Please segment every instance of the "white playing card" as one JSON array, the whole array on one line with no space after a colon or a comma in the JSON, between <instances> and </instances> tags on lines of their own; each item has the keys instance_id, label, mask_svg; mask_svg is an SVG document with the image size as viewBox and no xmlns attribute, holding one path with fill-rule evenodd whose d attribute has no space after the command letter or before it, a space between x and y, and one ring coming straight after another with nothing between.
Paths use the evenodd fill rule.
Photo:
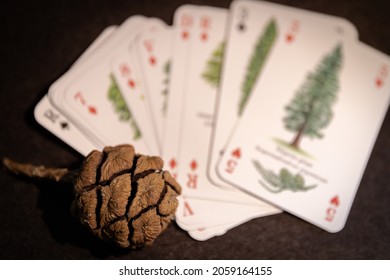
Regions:
<instances>
[{"instance_id":1,"label":"white playing card","mask_svg":"<svg viewBox=\"0 0 390 280\"><path fill-rule=\"evenodd\" d=\"M193 39L191 43L191 49L188 55L188 70L186 76L186 85L182 93L183 98L180 132L180 143L178 155L178 161L181 166L176 179L183 187L183 196L188 197L257 205L264 207L265 203L253 197L236 190L225 190L215 187L209 180L207 176L207 162L212 126L214 103L216 98L218 83L219 67L215 68L215 62L218 61L220 66L222 56L222 52L227 15L227 10L210 7L198 7L197 15L194 18Z\"/></svg>"},{"instance_id":2,"label":"white playing card","mask_svg":"<svg viewBox=\"0 0 390 280\"><path fill-rule=\"evenodd\" d=\"M151 116L151 109L149 106L149 102L145 99L149 98L145 93L145 86L141 81L141 70L137 60L138 54L135 47L136 39L138 35L152 30L156 28L164 28L165 24L161 20L155 19L147 19L141 28L135 34L134 40L131 40L129 44L123 47L115 53L110 63L113 74L123 94L123 96L136 121L140 126L139 128L142 134L142 136L148 148L149 153L157 155L161 154L158 144L158 140Z\"/></svg>"},{"instance_id":3,"label":"white playing card","mask_svg":"<svg viewBox=\"0 0 390 280\"><path fill-rule=\"evenodd\" d=\"M182 103L181 106L182 113L180 117L178 157L178 161L181 167L178 174L177 179L183 186L183 195L187 197L192 197L214 199L213 194L210 198L210 184L207 179L206 174L206 162L212 126L214 104L217 92L218 82L213 77L218 74L219 69L214 69L212 62L217 59L222 60L222 54L225 26L227 18L227 13L226 9L197 7L197 12L193 17L192 39L187 56L187 71L184 77L186 84L181 92ZM194 194L191 194L193 189Z\"/></svg>"},{"instance_id":4,"label":"white playing card","mask_svg":"<svg viewBox=\"0 0 390 280\"><path fill-rule=\"evenodd\" d=\"M67 75L53 93L49 90L49 94L54 97L52 101L73 123L77 124L82 132L89 136L91 141L95 141L100 147L122 143L130 143L142 150L147 150L142 144L132 139L132 130L128 120L123 117L127 108L123 108L121 101L116 99L120 94L114 84L112 78L109 68L110 51L114 51L117 48L126 43L128 39L134 31L145 19L139 16L134 16L129 19L119 26L112 38L81 66ZM111 96L114 92L114 98Z\"/></svg>"},{"instance_id":5,"label":"white playing card","mask_svg":"<svg viewBox=\"0 0 390 280\"><path fill-rule=\"evenodd\" d=\"M240 221L239 223L235 222L227 223L223 225L213 226L200 228L193 230L189 230L188 233L192 238L198 241L205 241L209 239L214 237L223 235L228 231L241 224L250 220L252 219L250 218L249 217L247 221Z\"/></svg>"},{"instance_id":6,"label":"white playing card","mask_svg":"<svg viewBox=\"0 0 390 280\"><path fill-rule=\"evenodd\" d=\"M176 213L176 221L179 226L187 231L191 230L195 230L207 227L221 226L234 224L238 225L244 223L248 220L274 214L280 213L280 210L266 206L248 205L225 202L197 199L179 197L179 206Z\"/></svg>"},{"instance_id":7,"label":"white playing card","mask_svg":"<svg viewBox=\"0 0 390 280\"><path fill-rule=\"evenodd\" d=\"M157 142L160 151L162 150L162 146L165 118L167 108L169 79L169 73L172 45L172 32L171 28L165 24L158 24L149 29L142 32L137 36L134 42L134 47L137 54L136 58L137 58L141 73L140 74L141 85L143 86L146 97L146 101L150 110L152 120L156 134Z\"/></svg>"},{"instance_id":8,"label":"white playing card","mask_svg":"<svg viewBox=\"0 0 390 280\"><path fill-rule=\"evenodd\" d=\"M390 96L390 83L389 76L390 58L385 55L362 44L318 32L311 26L306 26L293 46L286 50L287 44L279 44L274 51L272 60L253 92L252 100L248 105L240 124L226 150L218 170L221 176L230 182L329 232L337 232L344 227L367 161L389 104ZM236 159L231 156L231 151L240 149L241 159ZM311 42L309 49L307 40Z\"/></svg>"},{"instance_id":9,"label":"white playing card","mask_svg":"<svg viewBox=\"0 0 390 280\"><path fill-rule=\"evenodd\" d=\"M77 127L66 118L52 106L47 96L44 96L36 106L34 110L34 116L38 123L53 134L62 140L85 157L88 154L93 150L97 148L79 131Z\"/></svg>"},{"instance_id":10,"label":"white playing card","mask_svg":"<svg viewBox=\"0 0 390 280\"><path fill-rule=\"evenodd\" d=\"M227 224L222 226L208 227L203 228L195 230L188 231L188 234L194 239L198 241L205 241L214 237L223 235L224 234L230 229L236 226L234 223L230 223L232 224Z\"/></svg>"},{"instance_id":11,"label":"white playing card","mask_svg":"<svg viewBox=\"0 0 390 280\"><path fill-rule=\"evenodd\" d=\"M222 46L226 19L226 10L207 7L197 7L195 12L192 6L192 22L194 26L191 30L192 40L188 46L186 72L181 77L184 84L180 93L181 102L180 107L182 113L180 127L176 127L179 131L179 145L177 155L178 162L181 166L176 178L183 187L183 196L176 215L176 222L183 229L197 232L201 228L215 226L221 226L220 230L213 233L208 231L207 238L226 230L234 225L236 226L254 218L279 213L280 210L240 192L226 191L216 188L208 181L205 171L211 132L214 104L218 81L212 78L215 74L210 67L213 54L220 55L219 51ZM234 203L222 203L217 200L236 202ZM206 200L190 199L190 197L202 198ZM204 235L198 239L207 239Z\"/></svg>"},{"instance_id":12,"label":"white playing card","mask_svg":"<svg viewBox=\"0 0 390 280\"><path fill-rule=\"evenodd\" d=\"M99 48L103 48L105 44L109 42L117 28L116 24L105 28L86 50L78 57L76 61L72 64L71 69L78 67L87 61L95 52L99 50Z\"/></svg>"},{"instance_id":13,"label":"white playing card","mask_svg":"<svg viewBox=\"0 0 390 280\"><path fill-rule=\"evenodd\" d=\"M111 53L101 55L99 61L85 71L79 68L74 72L78 77L71 81L63 93L63 105L66 111L77 117L79 125L85 130L94 135L100 140L104 146L125 143L131 143L140 153L149 153L143 137L138 137L138 131L139 127L134 126L131 121L131 113L125 105L120 91L112 75L110 67ZM130 24L126 24L125 28L119 27L115 35L119 40L113 47L112 51L128 46L130 41L134 38L135 32L143 20L140 18L130 18L135 20Z\"/></svg>"},{"instance_id":14,"label":"white playing card","mask_svg":"<svg viewBox=\"0 0 390 280\"><path fill-rule=\"evenodd\" d=\"M71 79L77 78L77 74L73 73L76 66L84 71L92 64L96 62L102 55L110 51L110 49L114 47L120 38L120 36L112 31L109 35L105 36L104 40L99 39L99 43L96 47L90 46L85 53L83 53L73 66L73 67L50 86L49 90L48 95L50 102L61 114L75 125L84 136L90 141L99 149L103 148L104 144L92 134L89 134L89 131L84 129L78 125L77 120L77 116L72 115L65 111L62 99L63 92ZM136 21L143 19L137 16L127 20L124 24L123 23L121 29L127 28L126 24L127 25L134 25ZM91 47L93 48L93 51L90 51Z\"/></svg>"},{"instance_id":15,"label":"white playing card","mask_svg":"<svg viewBox=\"0 0 390 280\"><path fill-rule=\"evenodd\" d=\"M320 33L324 30L329 30L349 38L357 38L357 32L354 26L344 19L271 3L260 1L252 1L245 0L232 2L230 22L227 38L224 63L221 75L221 86L218 96L210 156L208 162L208 173L212 182L224 188L230 187L220 179L216 171L216 166L220 157L224 150L226 145L238 123L241 115L244 111L245 104L249 102L251 89L256 84L256 78L262 76L262 70L267 62L278 37L283 37L292 39L299 34L300 25L315 25ZM290 19L290 26L285 34L272 29L272 18Z\"/></svg>"},{"instance_id":16,"label":"white playing card","mask_svg":"<svg viewBox=\"0 0 390 280\"><path fill-rule=\"evenodd\" d=\"M44 96L40 102L36 106L34 110L34 116L38 123L62 140L81 154L85 156L92 150L96 148L78 129L78 128L57 110L50 102L48 96ZM103 31L85 51L74 63L69 71L79 66L99 48L112 35L116 28L116 26L111 26L104 29Z\"/></svg>"},{"instance_id":17,"label":"white playing card","mask_svg":"<svg viewBox=\"0 0 390 280\"><path fill-rule=\"evenodd\" d=\"M162 154L164 161L168 163L167 169L177 180L177 173L179 169L178 157L179 147L181 120L183 98L183 94L186 84L185 76L188 70L188 54L190 51L191 42L195 36L193 32L194 26L194 17L196 16L198 7L191 5L182 5L175 12L174 17L172 41L172 55L170 69L168 102L168 106L166 114L163 137L163 145Z\"/></svg>"}]
</instances>

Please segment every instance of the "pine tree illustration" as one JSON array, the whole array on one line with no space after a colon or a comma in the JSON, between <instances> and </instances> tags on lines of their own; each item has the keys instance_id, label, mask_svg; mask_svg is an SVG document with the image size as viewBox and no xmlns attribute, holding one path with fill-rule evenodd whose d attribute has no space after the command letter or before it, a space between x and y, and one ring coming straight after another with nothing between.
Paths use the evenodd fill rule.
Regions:
<instances>
[{"instance_id":1,"label":"pine tree illustration","mask_svg":"<svg viewBox=\"0 0 390 280\"><path fill-rule=\"evenodd\" d=\"M224 43L222 42L223 43L219 43L217 47L213 52L211 56L207 62L205 71L202 73L202 77L211 85L214 87L218 87L220 80L220 73L223 59Z\"/></svg>"},{"instance_id":2,"label":"pine tree illustration","mask_svg":"<svg viewBox=\"0 0 390 280\"><path fill-rule=\"evenodd\" d=\"M338 77L341 67L343 58L341 45L339 43L331 52L324 56L314 72L308 74L305 81L286 108L287 114L284 119L285 127L288 130L297 133L289 145L299 149L301 139L304 135L313 138L322 138L323 134L319 131L326 127L330 122L333 116L331 108L337 97L337 93L339 88L338 81Z\"/></svg>"},{"instance_id":3,"label":"pine tree illustration","mask_svg":"<svg viewBox=\"0 0 390 280\"><path fill-rule=\"evenodd\" d=\"M170 66L170 62L169 60L164 64L163 68L163 72L164 76L163 82L162 80L163 86L162 95L164 96L164 100L162 105L162 109L163 115L165 115L167 110L167 104L169 89L169 82Z\"/></svg>"},{"instance_id":4,"label":"pine tree illustration","mask_svg":"<svg viewBox=\"0 0 390 280\"><path fill-rule=\"evenodd\" d=\"M110 88L109 86L108 93L108 98L112 103L114 107L116 113L118 114L120 121L127 122L129 122L133 130L133 139L136 140L140 138L141 137L141 133L136 122L135 121L132 117L131 113L128 108L123 98L115 80L113 76L111 75L110 77L111 81Z\"/></svg>"},{"instance_id":5,"label":"pine tree illustration","mask_svg":"<svg viewBox=\"0 0 390 280\"><path fill-rule=\"evenodd\" d=\"M250 58L245 77L242 84L241 90L242 94L239 104L238 115L241 116L243 112L248 99L252 91L254 85L260 73L271 50L277 36L277 28L275 20L271 19L261 34L255 46L252 54Z\"/></svg>"}]
</instances>

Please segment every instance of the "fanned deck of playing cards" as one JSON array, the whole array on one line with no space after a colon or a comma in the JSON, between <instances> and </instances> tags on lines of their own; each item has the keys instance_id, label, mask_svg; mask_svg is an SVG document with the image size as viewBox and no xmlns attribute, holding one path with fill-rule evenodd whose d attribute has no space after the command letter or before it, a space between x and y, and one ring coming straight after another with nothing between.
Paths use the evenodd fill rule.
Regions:
<instances>
[{"instance_id":1,"label":"fanned deck of playing cards","mask_svg":"<svg viewBox=\"0 0 390 280\"><path fill-rule=\"evenodd\" d=\"M35 117L38 122L84 156L93 150L116 144L131 143L139 153L162 156L166 167L184 188L175 221L196 240L206 240L250 220L286 211L329 232L337 232L344 227L359 184L390 102L390 57L360 42L356 28L346 19L261 1L241 0L232 2L229 10L206 6L184 5L174 12L173 27L158 19L134 15L120 25L106 28L69 70L50 87L48 93L36 106Z\"/></svg>"}]
</instances>

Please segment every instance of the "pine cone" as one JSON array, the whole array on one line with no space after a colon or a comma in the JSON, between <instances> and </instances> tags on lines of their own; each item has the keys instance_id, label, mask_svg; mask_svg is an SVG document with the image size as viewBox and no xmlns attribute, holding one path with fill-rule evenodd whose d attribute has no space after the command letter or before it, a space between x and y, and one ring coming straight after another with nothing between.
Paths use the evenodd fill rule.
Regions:
<instances>
[{"instance_id":1,"label":"pine cone","mask_svg":"<svg viewBox=\"0 0 390 280\"><path fill-rule=\"evenodd\" d=\"M162 171L163 163L161 157L147 156L135 154L134 148L130 145L120 145L115 147L106 147L103 152L93 151L86 157L82 165L74 187L75 198L72 205L72 212L93 234L104 240L114 242L121 247L126 247L134 248L152 244L155 239L165 230L173 218L178 204L176 197L181 193L181 187L171 176L169 172Z\"/></svg>"}]
</instances>

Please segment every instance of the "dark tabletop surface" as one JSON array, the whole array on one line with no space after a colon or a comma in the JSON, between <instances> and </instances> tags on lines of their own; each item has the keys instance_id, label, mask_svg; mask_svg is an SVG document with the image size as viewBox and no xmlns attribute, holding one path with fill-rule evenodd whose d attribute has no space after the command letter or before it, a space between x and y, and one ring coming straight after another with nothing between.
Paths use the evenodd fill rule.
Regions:
<instances>
[{"instance_id":1,"label":"dark tabletop surface","mask_svg":"<svg viewBox=\"0 0 390 280\"><path fill-rule=\"evenodd\" d=\"M192 239L176 225L172 225L158 238L153 246L133 251L115 249L92 238L70 215L69 206L72 195L67 189L52 183L34 181L16 177L0 170L0 259L390 259L390 114L387 114L363 177L346 225L340 233L330 234L287 213L280 214L253 220L231 230L224 235L201 243ZM33 115L33 110L38 101L45 95L51 83L58 79L104 28L110 25L118 25L131 15L139 14L160 18L171 25L175 9L185 3L208 5L227 8L231 2L226 0L200 1L40 1L27 1L5 0L0 5L1 38L0 49L1 60L0 91L0 157L8 156L20 161L57 166L78 167L84 158L35 122ZM358 28L360 40L390 55L390 2L381 0L361 0L349 1L327 0L279 0L275 2L346 18Z\"/></svg>"}]
</instances>

